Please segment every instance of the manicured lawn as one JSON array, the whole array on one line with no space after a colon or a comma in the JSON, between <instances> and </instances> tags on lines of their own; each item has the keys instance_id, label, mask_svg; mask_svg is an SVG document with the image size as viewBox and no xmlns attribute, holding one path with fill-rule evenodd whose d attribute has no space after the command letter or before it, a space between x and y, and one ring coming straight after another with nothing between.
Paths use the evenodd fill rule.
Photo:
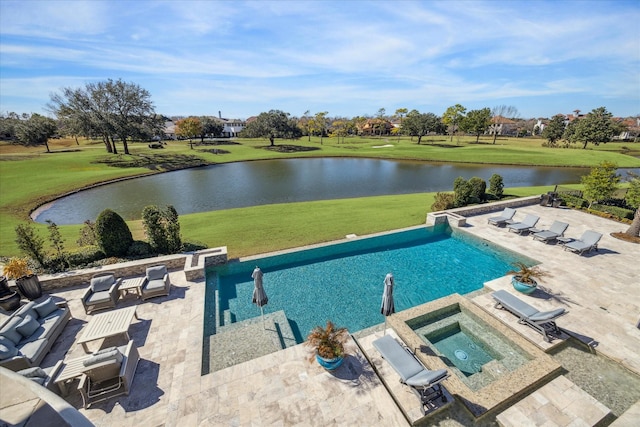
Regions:
<instances>
[{"instance_id":1,"label":"manicured lawn","mask_svg":"<svg viewBox=\"0 0 640 427\"><path fill-rule=\"evenodd\" d=\"M277 141L275 147L269 147L268 141L243 139L234 144L189 146L188 141L170 141L164 150L150 150L145 143L130 143L130 155L108 155L101 142L81 140L80 145L71 140L51 140L51 153L45 153L44 147L24 147L0 143L0 256L18 255L14 229L17 224L27 221L29 212L37 206L58 196L85 186L120 178L197 165L276 158L311 157L363 157L448 162L561 166L594 166L604 160L612 161L620 167L640 167L640 160L622 152L634 154L636 143L611 143L587 149L551 149L542 147L541 139L499 139L494 146L489 139L481 139L480 144L472 143L473 138L447 138L441 136L424 138L420 146L408 138L387 137L379 138L349 138L343 143L331 138L323 138L323 144L319 144L319 138ZM277 205L186 215L180 217L184 240L201 242L209 246L228 245L231 256L240 256L341 238L350 233L362 234L421 224L433 201L433 194L380 197ZM74 249L81 225L59 226L67 249ZM140 221L131 221L130 226L136 239L144 239ZM540 194L540 189L510 189L510 193ZM46 237L46 225L36 224L40 234Z\"/></svg>"}]
</instances>

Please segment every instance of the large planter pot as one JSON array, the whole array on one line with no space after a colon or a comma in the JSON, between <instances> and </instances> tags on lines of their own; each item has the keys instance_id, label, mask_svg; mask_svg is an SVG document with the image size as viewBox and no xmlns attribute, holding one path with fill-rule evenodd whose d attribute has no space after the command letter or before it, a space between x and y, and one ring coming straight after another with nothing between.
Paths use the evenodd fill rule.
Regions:
<instances>
[{"instance_id":1,"label":"large planter pot","mask_svg":"<svg viewBox=\"0 0 640 427\"><path fill-rule=\"evenodd\" d=\"M20 305L21 297L16 291L12 291L8 294L0 297L0 308L8 312L16 310Z\"/></svg>"},{"instance_id":2,"label":"large planter pot","mask_svg":"<svg viewBox=\"0 0 640 427\"><path fill-rule=\"evenodd\" d=\"M37 275L35 274L30 274L30 275L19 277L21 278L16 279L16 284L21 294L28 299L34 301L42 296L42 288Z\"/></svg>"},{"instance_id":3,"label":"large planter pot","mask_svg":"<svg viewBox=\"0 0 640 427\"><path fill-rule=\"evenodd\" d=\"M11 291L8 285L8 279L4 276L0 276L0 297L2 297L10 294L14 291Z\"/></svg>"},{"instance_id":4,"label":"large planter pot","mask_svg":"<svg viewBox=\"0 0 640 427\"><path fill-rule=\"evenodd\" d=\"M513 276L512 279L512 284L515 290L522 293L527 294L534 292L537 287L537 283L532 284L524 283L519 280L519 276Z\"/></svg>"},{"instance_id":5,"label":"large planter pot","mask_svg":"<svg viewBox=\"0 0 640 427\"><path fill-rule=\"evenodd\" d=\"M327 370L331 371L337 369L343 362L344 358L342 357L338 357L330 359L328 359L324 358L317 354L316 355L316 359L321 366Z\"/></svg>"}]
</instances>

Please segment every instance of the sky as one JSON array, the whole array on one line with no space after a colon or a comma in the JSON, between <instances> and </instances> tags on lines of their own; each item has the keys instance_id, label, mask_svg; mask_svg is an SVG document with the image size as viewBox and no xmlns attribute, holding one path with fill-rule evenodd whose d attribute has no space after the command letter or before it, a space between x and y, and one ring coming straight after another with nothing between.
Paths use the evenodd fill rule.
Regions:
<instances>
[{"instance_id":1,"label":"sky","mask_svg":"<svg viewBox=\"0 0 640 427\"><path fill-rule=\"evenodd\" d=\"M460 103L469 110L503 105L516 107L521 118L550 117L559 113L568 114L577 109L585 113L604 105L615 117L640 115L640 1L613 0L565 1L474 0L466 1L296 1L113 1L0 0L0 112L51 114L46 107L51 95L66 87L78 88L93 82L121 79L149 90L156 112L169 116L210 115L244 119L275 108L297 117L326 111L330 117L375 116L382 107L388 116L403 108L441 115L448 107Z\"/></svg>"}]
</instances>

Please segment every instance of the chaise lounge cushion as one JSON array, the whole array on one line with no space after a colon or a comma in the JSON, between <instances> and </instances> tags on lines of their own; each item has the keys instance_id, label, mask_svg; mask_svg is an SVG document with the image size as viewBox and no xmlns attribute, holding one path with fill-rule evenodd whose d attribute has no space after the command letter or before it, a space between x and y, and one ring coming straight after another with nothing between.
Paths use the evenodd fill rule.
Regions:
<instances>
[{"instance_id":1,"label":"chaise lounge cushion","mask_svg":"<svg viewBox=\"0 0 640 427\"><path fill-rule=\"evenodd\" d=\"M58 307L55 303L51 297L49 298L33 307L37 313L39 318L44 318L58 309Z\"/></svg>"},{"instance_id":2,"label":"chaise lounge cushion","mask_svg":"<svg viewBox=\"0 0 640 427\"><path fill-rule=\"evenodd\" d=\"M540 312L534 315L529 316L529 320L536 322L538 322L553 319L559 316L565 312L565 308L561 308L550 311L544 312Z\"/></svg>"},{"instance_id":3,"label":"chaise lounge cushion","mask_svg":"<svg viewBox=\"0 0 640 427\"><path fill-rule=\"evenodd\" d=\"M84 366L87 367L101 363L105 362L112 363L121 363L123 359L122 353L116 348L114 348L109 351L101 353L97 353L86 359L83 363Z\"/></svg>"},{"instance_id":4,"label":"chaise lounge cushion","mask_svg":"<svg viewBox=\"0 0 640 427\"><path fill-rule=\"evenodd\" d=\"M40 360L39 357L42 356L45 349L48 353L47 345L49 341L47 338L40 338L40 339L29 341L20 346L19 350L22 355L26 357L30 360Z\"/></svg>"}]
</instances>

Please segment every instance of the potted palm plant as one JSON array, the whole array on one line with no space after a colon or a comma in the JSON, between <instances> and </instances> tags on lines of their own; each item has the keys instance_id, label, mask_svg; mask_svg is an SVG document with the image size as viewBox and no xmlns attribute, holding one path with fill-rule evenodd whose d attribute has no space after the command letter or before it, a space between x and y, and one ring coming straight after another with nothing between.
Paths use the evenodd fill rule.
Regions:
<instances>
[{"instance_id":1,"label":"potted palm plant","mask_svg":"<svg viewBox=\"0 0 640 427\"><path fill-rule=\"evenodd\" d=\"M311 361L315 358L320 365L328 370L335 370L341 365L347 353L345 349L345 344L349 339L349 335L346 328L337 328L333 322L327 321L326 327L316 326L309 334L305 343L309 347L313 350L309 360Z\"/></svg>"},{"instance_id":2,"label":"potted palm plant","mask_svg":"<svg viewBox=\"0 0 640 427\"><path fill-rule=\"evenodd\" d=\"M536 288L538 284L537 280L540 280L544 277L551 276L548 272L541 270L539 266L529 266L522 262L517 262L513 264L515 269L511 270L506 273L507 275L512 274L512 285L517 291L528 294L532 293Z\"/></svg>"},{"instance_id":3,"label":"potted palm plant","mask_svg":"<svg viewBox=\"0 0 640 427\"><path fill-rule=\"evenodd\" d=\"M8 263L4 267L4 273L10 278L14 278L17 286L21 294L30 300L34 300L42 296L42 289L37 275L29 268L27 260L22 258L11 258Z\"/></svg>"}]
</instances>

